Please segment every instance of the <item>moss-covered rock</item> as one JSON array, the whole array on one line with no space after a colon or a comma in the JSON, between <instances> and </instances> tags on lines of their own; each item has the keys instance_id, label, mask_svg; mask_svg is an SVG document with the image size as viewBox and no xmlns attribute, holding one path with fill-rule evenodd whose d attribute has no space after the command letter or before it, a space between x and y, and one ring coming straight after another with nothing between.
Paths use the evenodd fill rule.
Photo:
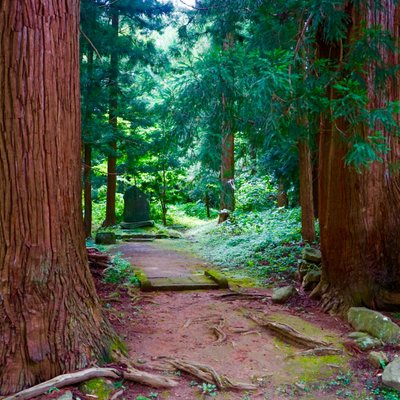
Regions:
<instances>
[{"instance_id":1,"label":"moss-covered rock","mask_svg":"<svg viewBox=\"0 0 400 400\"><path fill-rule=\"evenodd\" d=\"M371 351L368 356L368 360L373 367L378 368L383 368L388 364L389 360L386 354L386 353L383 352Z\"/></svg>"},{"instance_id":2,"label":"moss-covered rock","mask_svg":"<svg viewBox=\"0 0 400 400\"><path fill-rule=\"evenodd\" d=\"M304 248L302 254L302 258L307 261L316 264L320 264L322 259L320 250L309 247L305 247L307 248Z\"/></svg>"},{"instance_id":3,"label":"moss-covered rock","mask_svg":"<svg viewBox=\"0 0 400 400\"><path fill-rule=\"evenodd\" d=\"M116 236L114 232L98 232L96 235L95 239L95 243L97 244L104 245L108 245L115 244L116 242Z\"/></svg>"},{"instance_id":4,"label":"moss-covered rock","mask_svg":"<svg viewBox=\"0 0 400 400\"><path fill-rule=\"evenodd\" d=\"M366 332L385 343L394 344L400 343L400 327L392 321L386 316L378 312L366 308L358 307L349 308L348 315L348 322L358 331Z\"/></svg>"},{"instance_id":5,"label":"moss-covered rock","mask_svg":"<svg viewBox=\"0 0 400 400\"><path fill-rule=\"evenodd\" d=\"M83 393L88 395L92 395L96 396L98 400L108 400L111 396L114 390L114 387L111 381L107 380L104 378L95 378L81 384L78 389Z\"/></svg>"},{"instance_id":6,"label":"moss-covered rock","mask_svg":"<svg viewBox=\"0 0 400 400\"><path fill-rule=\"evenodd\" d=\"M297 294L297 293L296 289L292 286L285 286L287 287L276 288L273 290L272 299L273 302L278 304L282 304L284 303L292 297Z\"/></svg>"}]
</instances>

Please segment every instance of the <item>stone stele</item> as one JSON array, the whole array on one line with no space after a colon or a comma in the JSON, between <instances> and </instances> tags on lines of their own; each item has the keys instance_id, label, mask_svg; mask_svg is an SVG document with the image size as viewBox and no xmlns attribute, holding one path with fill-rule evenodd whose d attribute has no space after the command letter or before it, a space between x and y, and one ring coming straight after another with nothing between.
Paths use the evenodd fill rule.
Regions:
<instances>
[{"instance_id":1,"label":"stone stele","mask_svg":"<svg viewBox=\"0 0 400 400\"><path fill-rule=\"evenodd\" d=\"M153 226L154 222L150 220L150 206L149 201L145 193L141 191L137 186L133 186L126 191L124 195L124 222L121 224L123 228L127 229L131 229L148 226Z\"/></svg>"}]
</instances>

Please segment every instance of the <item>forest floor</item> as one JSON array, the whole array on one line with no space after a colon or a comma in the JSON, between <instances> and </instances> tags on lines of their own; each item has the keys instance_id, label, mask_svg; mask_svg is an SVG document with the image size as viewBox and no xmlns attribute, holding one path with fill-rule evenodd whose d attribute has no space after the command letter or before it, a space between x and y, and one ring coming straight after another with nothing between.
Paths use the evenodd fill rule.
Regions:
<instances>
[{"instance_id":1,"label":"forest floor","mask_svg":"<svg viewBox=\"0 0 400 400\"><path fill-rule=\"evenodd\" d=\"M255 399L336 399L341 398L372 399L364 388L366 376L374 377L374 370L369 367L363 355L351 356L345 351L340 355L328 355L322 356L298 355L303 349L285 343L249 318L249 315L262 315L271 320L289 325L304 334L330 343L334 346L345 350L342 345L350 328L341 320L322 313L315 304L301 290L297 297L284 305L275 305L270 301L271 289L235 287L236 290L264 295L254 299L224 297L231 291L224 290L142 293L138 290L127 290L125 286L106 284L98 280L98 290L102 299L113 299L105 304L108 315L115 329L125 341L128 347L130 360L144 369L165 365L159 357L168 357L206 364L235 381L258 384L257 390L247 391L220 391L211 385L205 386L197 379L184 373L174 372L180 382L179 386L171 390L156 390L138 385L124 383L125 390L122 399L181 399L186 400L208 398L240 400ZM150 243L125 243L112 248L112 253L121 252L135 267L139 267L146 272L158 274L160 269L167 269L170 276L191 273L207 266L206 262L193 253L193 249L186 239L174 240L161 240ZM220 326L224 337L218 342L214 326Z\"/></svg>"},{"instance_id":2,"label":"forest floor","mask_svg":"<svg viewBox=\"0 0 400 400\"><path fill-rule=\"evenodd\" d=\"M207 290L172 292L142 292L134 286L106 283L100 274L94 274L97 289L113 327L125 342L128 349L128 359L138 368L149 372L168 375L179 381L179 386L168 390L159 390L128 382L116 382L114 393L119 392L118 400L180 399L185 400L208 399L234 400L335 399L359 399L368 400L385 398L373 396L371 390L379 385L379 371L374 370L367 361L367 353L350 354L344 346L350 327L340 319L320 312L317 303L313 301L299 288L299 294L283 305L272 304L271 297L272 289L248 287L243 282L232 280L231 290ZM162 272L170 277L196 273L210 266L194 252L195 248L189 239L157 240L151 243L120 243L107 249L114 254L118 253L135 267L150 275L157 276ZM255 322L251 315L288 325L307 336L330 344L329 346L342 350L342 355L320 355L301 354L305 349L286 342ZM184 360L188 362L205 364L236 382L256 384L256 390L219 390L215 385L206 385L200 380L184 372L171 369L165 358ZM67 391L71 391L81 399L93 399L97 397L83 395L75 388L66 388L59 392L40 397L44 399L57 399ZM242 295L232 296L233 291L255 295L252 299Z\"/></svg>"}]
</instances>

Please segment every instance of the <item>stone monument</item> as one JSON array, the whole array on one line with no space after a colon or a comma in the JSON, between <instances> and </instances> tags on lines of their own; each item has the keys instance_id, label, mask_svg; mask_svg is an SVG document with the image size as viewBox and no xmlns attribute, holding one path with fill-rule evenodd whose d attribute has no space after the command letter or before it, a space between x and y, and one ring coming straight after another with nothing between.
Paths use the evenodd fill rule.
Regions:
<instances>
[{"instance_id":1,"label":"stone monument","mask_svg":"<svg viewBox=\"0 0 400 400\"><path fill-rule=\"evenodd\" d=\"M141 191L137 186L133 186L126 191L124 195L124 209L123 218L124 222L120 223L123 229L134 229L139 227L154 226L154 221L150 221L150 206L149 201L145 193Z\"/></svg>"}]
</instances>

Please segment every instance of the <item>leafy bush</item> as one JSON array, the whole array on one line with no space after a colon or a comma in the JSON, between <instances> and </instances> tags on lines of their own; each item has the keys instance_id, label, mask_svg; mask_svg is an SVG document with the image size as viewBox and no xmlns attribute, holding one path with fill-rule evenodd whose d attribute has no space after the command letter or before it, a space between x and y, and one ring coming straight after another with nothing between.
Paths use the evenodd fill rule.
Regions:
<instances>
[{"instance_id":1,"label":"leafy bush","mask_svg":"<svg viewBox=\"0 0 400 400\"><path fill-rule=\"evenodd\" d=\"M97 191L92 203L92 211L93 225L94 229L98 229L102 224L105 218L106 212L106 186L101 186ZM121 222L123 217L124 204L123 195L122 193L116 193L116 212L117 222Z\"/></svg>"},{"instance_id":2,"label":"leafy bush","mask_svg":"<svg viewBox=\"0 0 400 400\"><path fill-rule=\"evenodd\" d=\"M238 189L236 193L237 210L242 211L261 211L271 207L275 204L277 191L276 189L272 184L270 178L267 176L262 178L254 177L247 179L238 180L237 183Z\"/></svg>"}]
</instances>

